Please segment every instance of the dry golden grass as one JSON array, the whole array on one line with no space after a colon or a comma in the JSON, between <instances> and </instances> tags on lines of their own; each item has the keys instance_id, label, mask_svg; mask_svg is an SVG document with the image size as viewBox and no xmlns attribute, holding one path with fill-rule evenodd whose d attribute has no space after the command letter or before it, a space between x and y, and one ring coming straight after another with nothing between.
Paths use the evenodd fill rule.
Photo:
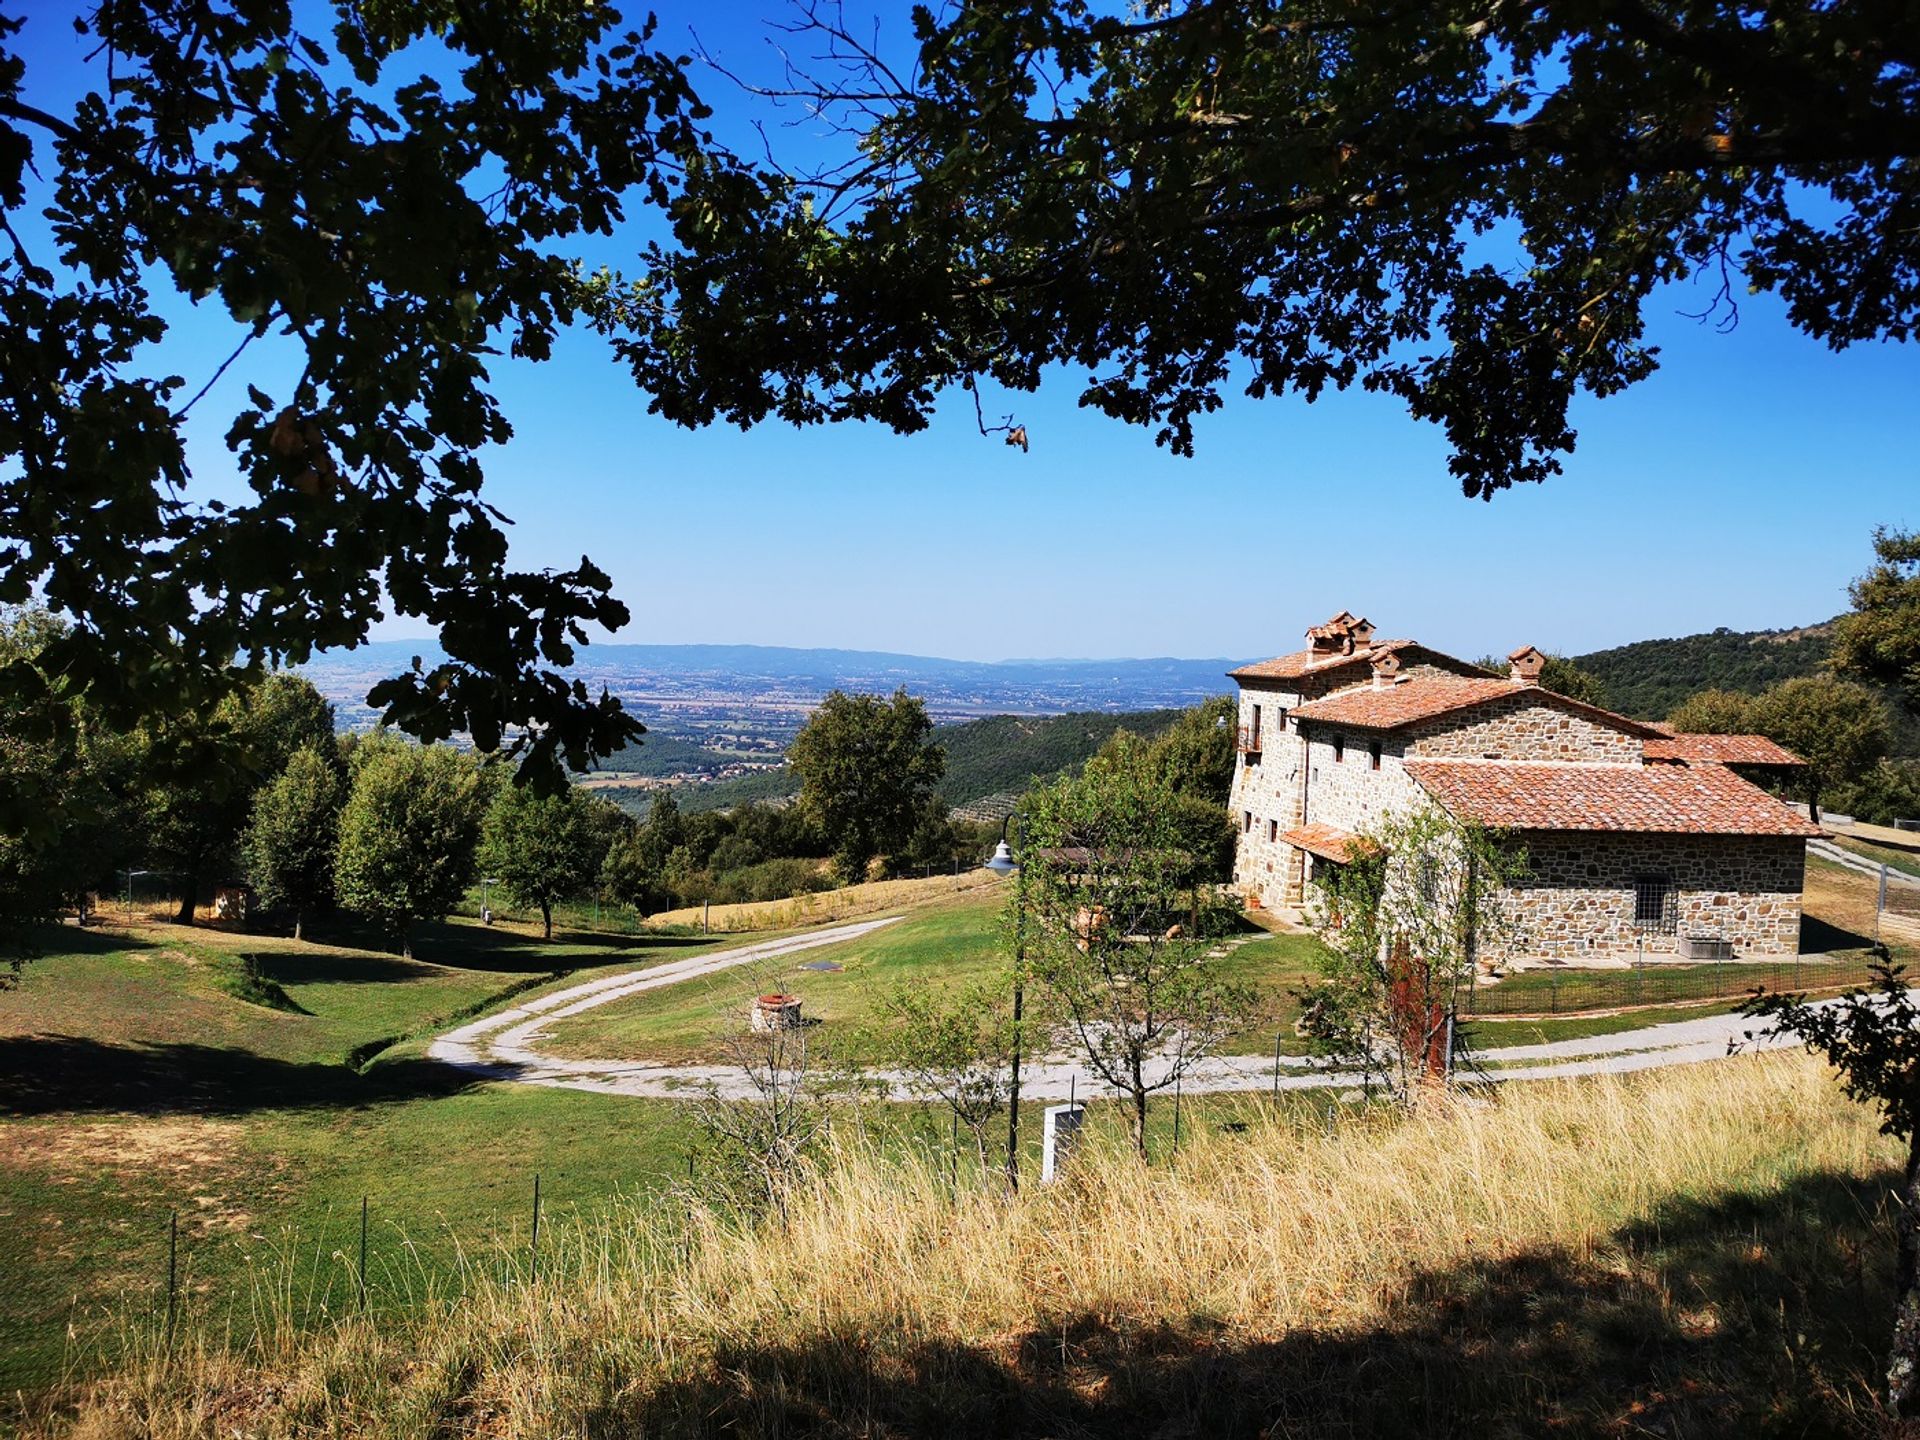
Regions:
<instances>
[{"instance_id":1,"label":"dry golden grass","mask_svg":"<svg viewBox=\"0 0 1920 1440\"><path fill-rule=\"evenodd\" d=\"M405 1317L297 1333L268 1302L248 1343L189 1337L171 1356L155 1344L35 1429L86 1437L777 1435L1164 1435L1873 1433L1872 1360L1885 1328L1887 1228L1878 1197L1894 1152L1811 1059L1775 1054L1640 1077L1509 1088L1497 1103L1438 1108L1411 1118L1350 1116L1335 1128L1212 1112L1175 1163L1142 1169L1121 1148L1089 1150L1070 1183L1008 1200L987 1182L950 1190L943 1160L884 1159L850 1140L803 1185L786 1228L697 1206L676 1225L637 1211L557 1236L536 1286L499 1279L499 1260L477 1267L464 1301L422 1304Z\"/></svg>"},{"instance_id":2,"label":"dry golden grass","mask_svg":"<svg viewBox=\"0 0 1920 1440\"><path fill-rule=\"evenodd\" d=\"M872 882L774 901L711 906L707 921L715 932L771 931L842 922L899 908L914 907L947 897L1005 885L1003 878L981 868L960 875ZM648 916L647 928L670 928L702 924L703 910L698 905Z\"/></svg>"}]
</instances>

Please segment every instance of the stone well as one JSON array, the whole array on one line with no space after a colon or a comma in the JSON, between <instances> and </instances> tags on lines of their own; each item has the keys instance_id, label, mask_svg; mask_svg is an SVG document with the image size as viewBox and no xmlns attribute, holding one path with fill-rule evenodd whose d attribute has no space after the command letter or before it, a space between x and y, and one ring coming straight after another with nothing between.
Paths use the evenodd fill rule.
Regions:
<instances>
[{"instance_id":1,"label":"stone well","mask_svg":"<svg viewBox=\"0 0 1920 1440\"><path fill-rule=\"evenodd\" d=\"M793 994L776 993L758 996L750 1010L750 1024L753 1031L761 1033L772 1033L799 1029L802 1023L801 999Z\"/></svg>"}]
</instances>

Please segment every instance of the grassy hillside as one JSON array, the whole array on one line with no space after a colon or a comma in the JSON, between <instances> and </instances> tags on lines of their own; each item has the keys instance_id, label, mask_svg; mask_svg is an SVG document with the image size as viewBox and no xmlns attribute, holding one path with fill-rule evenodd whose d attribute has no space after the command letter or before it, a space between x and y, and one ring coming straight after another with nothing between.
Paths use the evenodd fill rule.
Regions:
<instances>
[{"instance_id":1,"label":"grassy hillside","mask_svg":"<svg viewBox=\"0 0 1920 1440\"><path fill-rule=\"evenodd\" d=\"M1819 672L1831 653L1831 622L1795 630L1748 632L1720 629L1707 634L1643 641L1573 657L1573 662L1602 681L1610 708L1641 718L1661 719L1690 695L1702 689L1718 688L1756 694L1781 680Z\"/></svg>"},{"instance_id":2,"label":"grassy hillside","mask_svg":"<svg viewBox=\"0 0 1920 1440\"><path fill-rule=\"evenodd\" d=\"M543 1175L548 1206L560 1215L684 1175L688 1130L677 1107L529 1087L488 1086L423 1059L421 1038L465 1015L584 967L677 958L704 941L562 935L549 947L525 930L457 924L427 928L418 949L445 964L269 937L146 923L106 930L48 930L16 989L0 992L0 1289L0 1398L50 1382L67 1366L95 1363L120 1320L163 1305L170 1214L179 1212L182 1291L194 1304L246 1314L264 1267L300 1256L302 1301L317 1311L342 1302L351 1280L340 1257L354 1248L361 1197L369 1197L375 1295L454 1276L462 1249L524 1223L533 1175Z\"/></svg>"},{"instance_id":3,"label":"grassy hillside","mask_svg":"<svg viewBox=\"0 0 1920 1440\"><path fill-rule=\"evenodd\" d=\"M1080 712L1048 716L997 716L935 727L934 738L947 750L947 771L939 792L955 808L989 796L1023 792L1034 779L1048 779L1079 768L1117 731L1124 728L1149 737L1167 729L1182 712L1176 708L1126 713ZM684 811L723 809L742 803L789 797L798 791L797 780L783 769L683 790L675 793Z\"/></svg>"},{"instance_id":4,"label":"grassy hillside","mask_svg":"<svg viewBox=\"0 0 1920 1440\"><path fill-rule=\"evenodd\" d=\"M549 1228L537 1284L517 1256L475 1250L465 1304L283 1326L276 1294L233 1336L195 1323L183 1337L28 1431L80 1435L438 1436L525 1435L1616 1435L1887 1434L1873 1395L1890 1316L1893 1218L1885 1200L1900 1154L1816 1061L1796 1052L1514 1090L1498 1103L1333 1117L1248 1096L1219 1106L1190 1103L1179 1162L1142 1167L1096 1114L1068 1184L1007 1195L990 1171L938 1148L880 1153L851 1128L779 1226L737 1209L636 1210Z\"/></svg>"}]
</instances>

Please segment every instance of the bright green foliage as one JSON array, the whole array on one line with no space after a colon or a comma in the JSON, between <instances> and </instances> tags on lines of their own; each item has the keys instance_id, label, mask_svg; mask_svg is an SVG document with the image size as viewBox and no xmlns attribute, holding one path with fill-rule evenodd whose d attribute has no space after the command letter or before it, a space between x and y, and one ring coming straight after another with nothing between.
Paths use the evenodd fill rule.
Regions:
<instances>
[{"instance_id":1,"label":"bright green foliage","mask_svg":"<svg viewBox=\"0 0 1920 1440\"><path fill-rule=\"evenodd\" d=\"M1789 680L1775 686L1755 701L1750 715L1754 728L1799 755L1807 763L1798 777L1814 818L1818 819L1821 796L1827 787L1855 781L1867 773L1887 751L1890 729L1886 706L1881 697L1863 685L1824 676Z\"/></svg>"},{"instance_id":2,"label":"bright green foliage","mask_svg":"<svg viewBox=\"0 0 1920 1440\"><path fill-rule=\"evenodd\" d=\"M1234 697L1223 695L1179 713L1174 723L1146 742L1145 761L1173 793L1210 802L1224 808L1229 796L1236 761L1235 732L1238 705Z\"/></svg>"},{"instance_id":3,"label":"bright green foliage","mask_svg":"<svg viewBox=\"0 0 1920 1440\"><path fill-rule=\"evenodd\" d=\"M146 813L146 852L151 866L169 873L181 898L180 921L191 923L196 895L204 883L223 878L238 861L238 847L258 789L268 778L283 773L300 749L332 747L334 740L333 710L310 682L298 676L275 674L227 694L205 717L189 716L144 730L140 736L140 797Z\"/></svg>"},{"instance_id":4,"label":"bright green foliage","mask_svg":"<svg viewBox=\"0 0 1920 1440\"><path fill-rule=\"evenodd\" d=\"M572 787L551 795L542 795L525 785L503 786L485 813L479 862L490 879L497 879L517 904L540 910L546 940L552 939L552 911L555 903L592 890L607 854L606 833L596 822L593 806L584 792Z\"/></svg>"},{"instance_id":5,"label":"bright green foliage","mask_svg":"<svg viewBox=\"0 0 1920 1440\"><path fill-rule=\"evenodd\" d=\"M1920 117L1910 10L1896 4L1762 6L1739 0L1352 5L1325 0L1177 0L1150 6L1038 0L1018 5L916 6L910 54L887 51L837 7L806 6L786 53L804 58L780 81L846 137L810 174L721 157L691 178L672 244L648 255L649 273L604 319L662 412L686 424L862 417L917 431L949 388L1033 391L1055 367L1086 377L1079 400L1190 454L1197 424L1235 386L1256 397L1361 386L1444 428L1454 478L1473 497L1555 474L1572 446L1575 397L1611 395L1655 372L1643 311L1662 284L1701 276L1704 312L1730 321L1745 286L1780 297L1794 325L1829 344L1912 335L1920 321L1920 279L1912 228ZM1001 427L1012 445L1030 441L1015 415Z\"/></svg>"},{"instance_id":6,"label":"bright green foliage","mask_svg":"<svg viewBox=\"0 0 1920 1440\"><path fill-rule=\"evenodd\" d=\"M471 758L442 745L420 746L385 737L359 744L352 758L350 791L341 815L334 883L340 904L380 924L399 941L402 954L411 957L411 931L415 921L445 916L474 878L476 848L486 799L478 767Z\"/></svg>"},{"instance_id":7,"label":"bright green foliage","mask_svg":"<svg viewBox=\"0 0 1920 1440\"><path fill-rule=\"evenodd\" d=\"M480 452L512 434L488 383L494 355L543 360L584 297L568 241L612 228L630 195L661 205L699 112L676 61L653 52L608 6L488 0L452 5L137 1L76 7L88 66L72 72L53 58L68 17L29 6L32 43L20 42L21 20L0 18L0 212L46 210L52 242L24 243L10 224L0 245L0 346L9 382L0 401L0 534L0 602L20 603L38 588L56 613L85 619L58 639L53 668L124 727L203 712L232 687L236 654L260 670L360 640L385 607L433 621L449 659L374 687L392 722L430 739L465 730L487 749L520 723L539 777L557 781L559 754L579 766L637 732L614 701L562 676L589 621L617 629L628 617L592 563L555 573L511 570L501 520L482 500ZM201 343L176 353L152 291L197 305L201 327L230 318L226 349L285 388L251 387L224 429L250 490L239 504L194 504L184 435L201 389L227 368Z\"/></svg>"},{"instance_id":8,"label":"bright green foliage","mask_svg":"<svg viewBox=\"0 0 1920 1440\"><path fill-rule=\"evenodd\" d=\"M818 824L842 877L851 883L865 879L869 861L907 845L922 807L944 774L944 752L930 740L931 724L922 701L901 689L890 698L830 691L789 748L789 763L801 782L799 805Z\"/></svg>"},{"instance_id":9,"label":"bright green foliage","mask_svg":"<svg viewBox=\"0 0 1920 1440\"><path fill-rule=\"evenodd\" d=\"M1853 610L1835 623L1834 660L1840 672L1900 689L1910 709L1920 710L1920 532L1881 529L1875 531L1876 564L1850 587Z\"/></svg>"},{"instance_id":10,"label":"bright green foliage","mask_svg":"<svg viewBox=\"0 0 1920 1440\"><path fill-rule=\"evenodd\" d=\"M1010 904L1014 946L1095 1076L1130 1098L1134 1143L1144 1156L1149 1098L1178 1080L1232 1035L1255 1004L1252 989L1233 977L1216 950L1236 922L1236 907L1222 889L1201 876L1168 786L1141 746L1126 746L1080 776L1031 793L1023 810L1018 888Z\"/></svg>"},{"instance_id":11,"label":"bright green foliage","mask_svg":"<svg viewBox=\"0 0 1920 1440\"><path fill-rule=\"evenodd\" d=\"M1431 804L1411 810L1390 812L1358 837L1348 864L1314 864L1315 926L1324 948L1321 980L1309 992L1301 1028L1326 1052L1385 1081L1397 1095L1411 1098L1422 1084L1449 1076L1466 1045L1458 1014L1480 958L1511 938L1513 927L1504 896L1527 872L1522 849Z\"/></svg>"},{"instance_id":12,"label":"bright green foliage","mask_svg":"<svg viewBox=\"0 0 1920 1440\"><path fill-rule=\"evenodd\" d=\"M938 1098L973 1138L982 1165L988 1163L987 1127L1007 1102L1020 1028L1013 1019L1014 978L1010 970L998 969L955 986L942 986L925 978L899 979L880 996L879 1007L887 1025L877 1032L877 1047L889 1064L903 1071L924 1093Z\"/></svg>"},{"instance_id":13,"label":"bright green foliage","mask_svg":"<svg viewBox=\"0 0 1920 1440\"><path fill-rule=\"evenodd\" d=\"M0 612L0 666L20 679L15 687L0 686L0 785L28 805L19 825L0 826L0 950L22 951L25 927L50 919L66 906L82 904L91 889L111 886L114 871L139 845L139 815L130 799L136 755L127 740L106 728L82 701L68 697L41 665L43 650L67 628L39 607ZM8 982L9 972L0 970L0 987Z\"/></svg>"},{"instance_id":14,"label":"bright green foliage","mask_svg":"<svg viewBox=\"0 0 1920 1440\"><path fill-rule=\"evenodd\" d=\"M1740 734L1753 732L1756 696L1725 689L1707 689L1692 695L1671 711L1666 722L1678 732L1693 734Z\"/></svg>"},{"instance_id":15,"label":"bright green foliage","mask_svg":"<svg viewBox=\"0 0 1920 1440\"><path fill-rule=\"evenodd\" d=\"M307 918L331 902L340 810L345 797L345 782L334 750L310 745L294 754L281 772L257 793L241 847L247 874L262 904L270 909L292 911L295 939L303 938Z\"/></svg>"},{"instance_id":16,"label":"bright green foliage","mask_svg":"<svg viewBox=\"0 0 1920 1440\"><path fill-rule=\"evenodd\" d=\"M1605 688L1598 678L1562 655L1548 654L1542 669L1539 683L1546 689L1593 706L1606 708L1608 701Z\"/></svg>"},{"instance_id":17,"label":"bright green foliage","mask_svg":"<svg viewBox=\"0 0 1920 1440\"><path fill-rule=\"evenodd\" d=\"M1891 824L1897 819L1920 820L1920 761L1884 759L1853 782L1836 787L1828 796L1828 803L1835 809L1872 823Z\"/></svg>"},{"instance_id":18,"label":"bright green foliage","mask_svg":"<svg viewBox=\"0 0 1920 1440\"><path fill-rule=\"evenodd\" d=\"M1189 880L1224 881L1231 873L1235 839L1225 806L1234 760L1233 701L1225 697L1185 713L1182 721L1151 741L1122 730L1087 765L1085 774L1101 784L1130 775L1160 791L1164 823L1178 838L1176 847L1192 861Z\"/></svg>"}]
</instances>

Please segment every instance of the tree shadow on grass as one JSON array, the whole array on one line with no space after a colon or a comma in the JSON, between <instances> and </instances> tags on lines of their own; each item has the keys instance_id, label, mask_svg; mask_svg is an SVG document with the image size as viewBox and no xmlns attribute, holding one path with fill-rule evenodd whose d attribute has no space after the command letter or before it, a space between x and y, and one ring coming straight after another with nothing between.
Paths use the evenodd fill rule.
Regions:
<instances>
[{"instance_id":1,"label":"tree shadow on grass","mask_svg":"<svg viewBox=\"0 0 1920 1440\"><path fill-rule=\"evenodd\" d=\"M1815 1174L1774 1193L1668 1206L1586 1254L1554 1248L1417 1274L1376 1326L1297 1331L1275 1342L1239 1344L1219 1325L1197 1317L1140 1327L1084 1313L994 1344L901 1344L874 1332L851 1333L802 1347L739 1345L720 1355L703 1377L645 1395L607 1401L587 1425L590 1435L710 1434L844 1436L1318 1437L1727 1436L1889 1435L1873 1397L1890 1315L1891 1234L1882 1184Z\"/></svg>"},{"instance_id":2,"label":"tree shadow on grass","mask_svg":"<svg viewBox=\"0 0 1920 1440\"><path fill-rule=\"evenodd\" d=\"M657 952L660 960L672 959L674 950L713 944L711 937L635 936L596 933L560 932L552 944L510 929L435 922L418 926L412 939L413 961L400 959L393 937L373 927L342 920L329 922L321 936L322 943L375 951L394 951L391 963L397 967L428 965L496 973L533 974L641 963Z\"/></svg>"},{"instance_id":3,"label":"tree shadow on grass","mask_svg":"<svg viewBox=\"0 0 1920 1440\"><path fill-rule=\"evenodd\" d=\"M405 983L435 978L435 970L395 957L353 953L349 951L264 949L250 952L259 974L278 985L338 983Z\"/></svg>"},{"instance_id":4,"label":"tree shadow on grass","mask_svg":"<svg viewBox=\"0 0 1920 1440\"><path fill-rule=\"evenodd\" d=\"M243 1049L184 1042L124 1046L67 1034L0 1037L0 1114L24 1115L117 1112L231 1115L271 1109L343 1108L459 1093L480 1082L477 1076L424 1057L387 1061L362 1072L342 1063L281 1060Z\"/></svg>"}]
</instances>

